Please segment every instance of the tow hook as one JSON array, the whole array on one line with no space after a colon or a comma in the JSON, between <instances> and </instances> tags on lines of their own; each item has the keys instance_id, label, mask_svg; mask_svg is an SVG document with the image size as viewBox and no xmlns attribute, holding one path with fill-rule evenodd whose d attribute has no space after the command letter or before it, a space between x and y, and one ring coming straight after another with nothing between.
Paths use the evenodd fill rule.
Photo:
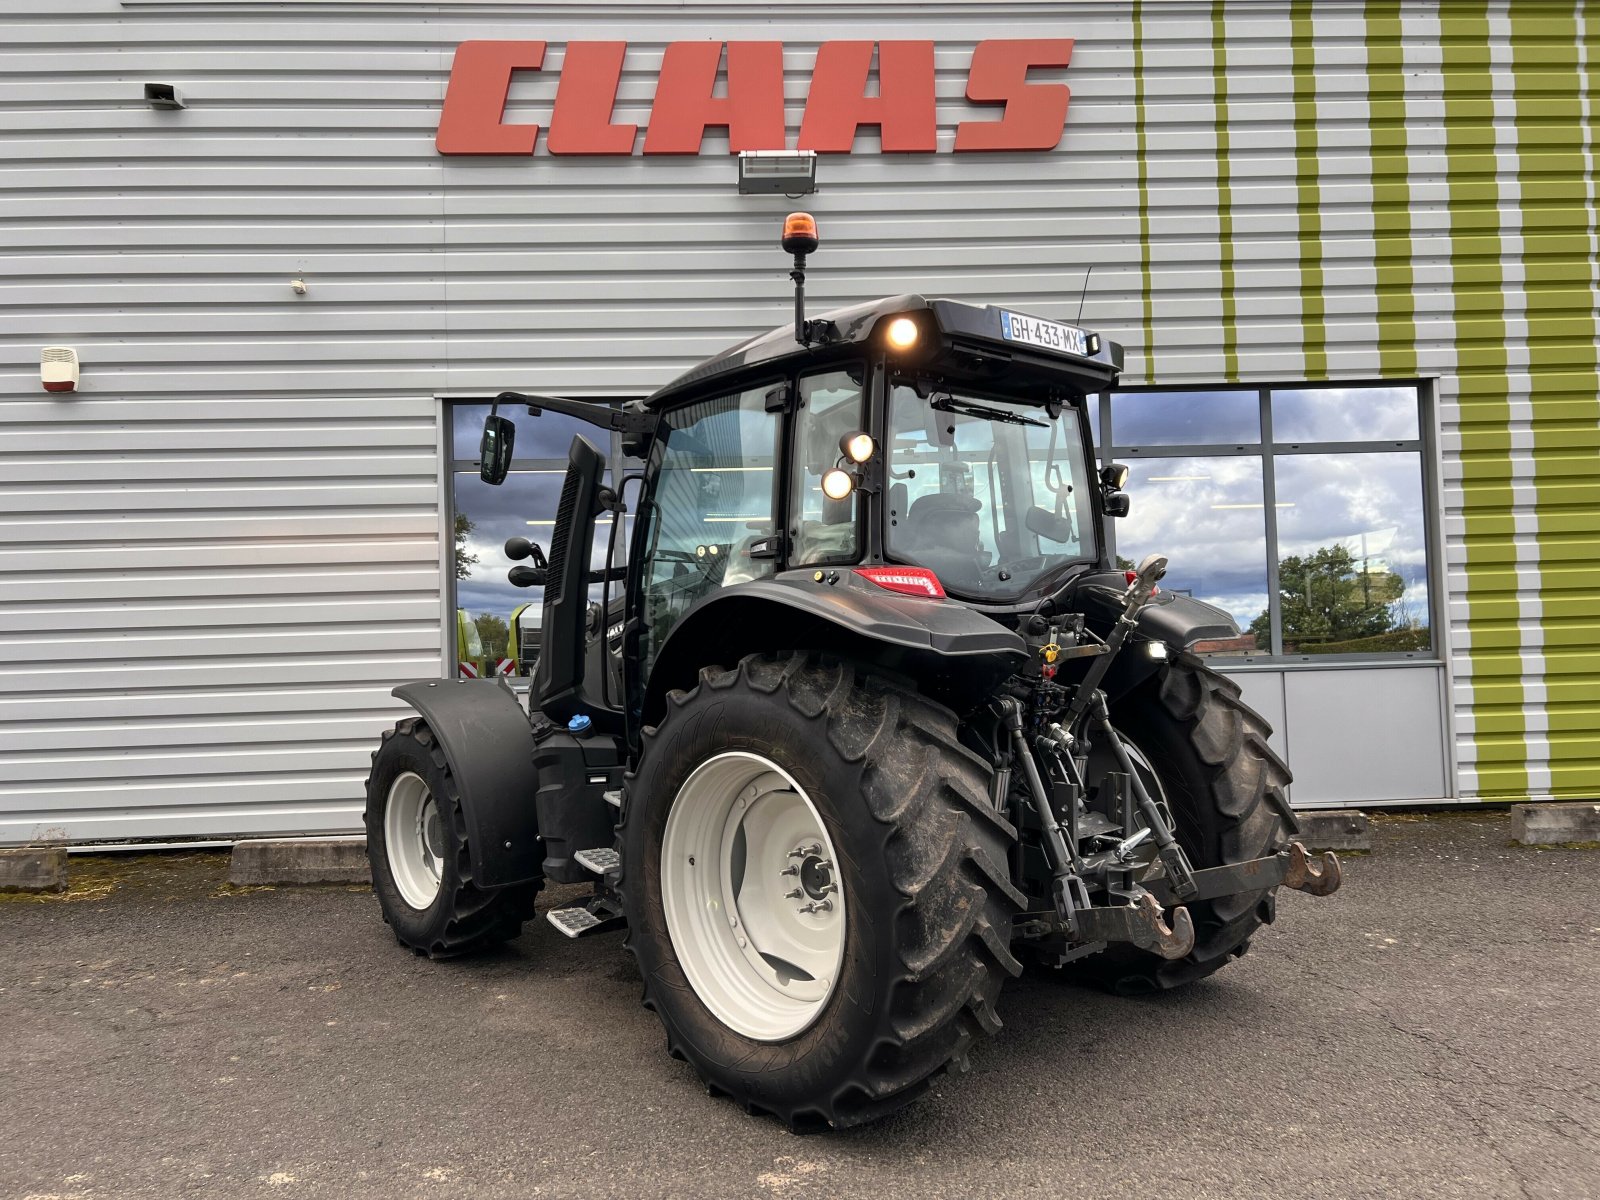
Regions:
<instances>
[{"instance_id":1,"label":"tow hook","mask_svg":"<svg viewBox=\"0 0 1600 1200\"><path fill-rule=\"evenodd\" d=\"M1336 854L1329 850L1312 857L1302 843L1294 841L1284 850L1288 860L1282 880L1284 886L1320 897L1329 895L1338 890L1342 882L1342 869Z\"/></svg>"},{"instance_id":2,"label":"tow hook","mask_svg":"<svg viewBox=\"0 0 1600 1200\"><path fill-rule=\"evenodd\" d=\"M1088 908L1077 913L1078 937L1085 940L1101 940L1109 942L1127 942L1170 960L1184 957L1194 949L1195 933L1192 919L1186 907L1180 906L1171 910L1170 923L1163 919L1163 908L1154 896L1146 891L1135 903L1122 906Z\"/></svg>"}]
</instances>

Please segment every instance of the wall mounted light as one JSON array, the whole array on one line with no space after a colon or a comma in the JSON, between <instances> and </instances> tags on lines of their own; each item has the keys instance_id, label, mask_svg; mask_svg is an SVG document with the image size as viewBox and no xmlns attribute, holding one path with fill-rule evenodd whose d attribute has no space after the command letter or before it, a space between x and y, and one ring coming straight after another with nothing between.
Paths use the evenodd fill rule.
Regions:
<instances>
[{"instance_id":1,"label":"wall mounted light","mask_svg":"<svg viewBox=\"0 0 1600 1200\"><path fill-rule=\"evenodd\" d=\"M739 194L781 194L796 196L814 193L816 189L817 156L815 151L760 150L738 152L739 169L738 188Z\"/></svg>"},{"instance_id":2,"label":"wall mounted light","mask_svg":"<svg viewBox=\"0 0 1600 1200\"><path fill-rule=\"evenodd\" d=\"M154 110L180 110L186 107L180 90L173 85L162 83L145 83L143 89L145 102Z\"/></svg>"}]
</instances>

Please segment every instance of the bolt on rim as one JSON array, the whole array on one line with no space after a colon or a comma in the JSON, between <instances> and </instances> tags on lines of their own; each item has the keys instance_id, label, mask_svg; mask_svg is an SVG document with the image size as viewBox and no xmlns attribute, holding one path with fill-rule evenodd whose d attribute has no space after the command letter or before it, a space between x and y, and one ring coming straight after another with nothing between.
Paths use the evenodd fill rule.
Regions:
<instances>
[{"instance_id":1,"label":"bolt on rim","mask_svg":"<svg viewBox=\"0 0 1600 1200\"><path fill-rule=\"evenodd\" d=\"M833 843L814 804L792 776L765 757L747 752L730 752L709 759L688 776L675 797L665 827L661 855L662 899L668 931L680 965L699 999L725 1026L756 1041L779 1041L800 1034L816 1020L833 994L843 959L847 924L845 900Z\"/></svg>"},{"instance_id":2,"label":"bolt on rim","mask_svg":"<svg viewBox=\"0 0 1600 1200\"><path fill-rule=\"evenodd\" d=\"M407 771L400 774L390 786L384 817L385 846L390 873L403 900L418 911L430 908L442 886L443 841L442 820L433 796L425 781L415 773Z\"/></svg>"}]
</instances>

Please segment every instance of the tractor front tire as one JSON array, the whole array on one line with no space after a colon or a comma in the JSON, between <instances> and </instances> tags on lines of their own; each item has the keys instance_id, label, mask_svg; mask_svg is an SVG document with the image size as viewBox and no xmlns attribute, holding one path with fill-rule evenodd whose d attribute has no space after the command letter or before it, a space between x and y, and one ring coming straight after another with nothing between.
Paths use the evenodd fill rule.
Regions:
<instances>
[{"instance_id":1,"label":"tractor front tire","mask_svg":"<svg viewBox=\"0 0 1600 1200\"><path fill-rule=\"evenodd\" d=\"M365 822L373 888L385 920L402 946L433 959L451 958L486 948L518 936L523 922L533 916L539 881L486 890L475 886L459 793L447 758L429 726L420 718L411 716L384 733L368 778Z\"/></svg>"},{"instance_id":2,"label":"tractor front tire","mask_svg":"<svg viewBox=\"0 0 1600 1200\"><path fill-rule=\"evenodd\" d=\"M663 1021L670 1053L691 1063L713 1093L726 1094L750 1112L772 1114L796 1132L863 1124L910 1103L938 1071L964 1064L975 1039L999 1030L995 1002L1003 980L1021 971L1009 945L1012 918L1025 904L1007 876L1007 851L1015 832L988 800L988 767L958 743L955 715L912 690L830 657L751 655L731 669L706 668L691 691L672 693L660 724L646 730L638 771L628 780L620 835L628 942L644 980L643 1003Z\"/></svg>"},{"instance_id":3,"label":"tractor front tire","mask_svg":"<svg viewBox=\"0 0 1600 1200\"><path fill-rule=\"evenodd\" d=\"M1196 655L1182 653L1111 707L1112 722L1152 768L1173 818L1177 838L1197 870L1273 855L1285 845L1296 827L1282 790L1291 778L1287 766L1268 745L1269 726L1243 702L1238 684L1208 668ZM1247 951L1252 934L1275 917L1275 889L1225 896L1188 905L1196 930L1195 948L1187 956L1172 961L1123 944L1067 965L1064 976L1124 995L1147 994L1202 980Z\"/></svg>"}]
</instances>

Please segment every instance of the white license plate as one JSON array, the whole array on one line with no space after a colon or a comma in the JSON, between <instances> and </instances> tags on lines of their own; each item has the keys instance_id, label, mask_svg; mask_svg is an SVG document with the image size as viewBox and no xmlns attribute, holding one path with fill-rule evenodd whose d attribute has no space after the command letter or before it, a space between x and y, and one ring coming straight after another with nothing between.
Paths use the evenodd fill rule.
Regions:
<instances>
[{"instance_id":1,"label":"white license plate","mask_svg":"<svg viewBox=\"0 0 1600 1200\"><path fill-rule=\"evenodd\" d=\"M1059 352L1090 358L1087 333L1075 327L1030 316L1001 310L1000 314L1002 335L1005 339Z\"/></svg>"}]
</instances>

